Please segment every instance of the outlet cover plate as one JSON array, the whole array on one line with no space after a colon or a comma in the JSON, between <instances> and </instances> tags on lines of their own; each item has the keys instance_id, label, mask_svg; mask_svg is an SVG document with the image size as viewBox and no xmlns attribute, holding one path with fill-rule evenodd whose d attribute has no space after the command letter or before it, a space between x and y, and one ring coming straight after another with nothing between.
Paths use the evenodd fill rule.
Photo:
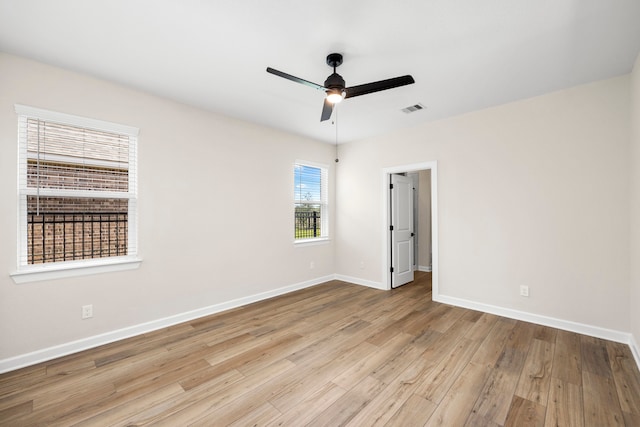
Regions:
<instances>
[{"instance_id":1,"label":"outlet cover plate","mask_svg":"<svg viewBox=\"0 0 640 427\"><path fill-rule=\"evenodd\" d=\"M90 305L86 305L82 306L82 319L86 319L94 317L93 316L93 307L90 303Z\"/></svg>"}]
</instances>

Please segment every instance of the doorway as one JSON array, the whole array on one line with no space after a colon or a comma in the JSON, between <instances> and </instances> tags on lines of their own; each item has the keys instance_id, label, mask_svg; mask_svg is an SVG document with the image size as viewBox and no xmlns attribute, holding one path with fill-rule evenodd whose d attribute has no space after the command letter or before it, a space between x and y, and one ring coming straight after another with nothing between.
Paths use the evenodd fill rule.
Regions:
<instances>
[{"instance_id":1,"label":"doorway","mask_svg":"<svg viewBox=\"0 0 640 427\"><path fill-rule=\"evenodd\" d=\"M391 220L394 215L392 211L394 209L390 183L393 175L409 175L421 171L430 171L430 182L426 182L430 189L430 221L422 227L430 230L430 267L432 274L432 297L435 301L438 296L438 244L437 199L437 161L405 165L383 169L383 187L384 197L383 224L382 228L384 235L382 239L385 263L383 263L383 284L386 289L397 287L399 282L396 273L396 265L403 268L399 270L405 275L407 262L412 266L412 273L415 268L426 272L424 262L420 262L413 258L416 242L411 238L411 245L404 244L404 250L396 245L403 239L395 239L391 229ZM397 256L406 257L408 252L410 259L399 261ZM413 267L416 263L420 264L420 268ZM425 259L424 252L419 258ZM411 232L416 232L412 224ZM413 204L407 203L407 208Z\"/></svg>"}]
</instances>

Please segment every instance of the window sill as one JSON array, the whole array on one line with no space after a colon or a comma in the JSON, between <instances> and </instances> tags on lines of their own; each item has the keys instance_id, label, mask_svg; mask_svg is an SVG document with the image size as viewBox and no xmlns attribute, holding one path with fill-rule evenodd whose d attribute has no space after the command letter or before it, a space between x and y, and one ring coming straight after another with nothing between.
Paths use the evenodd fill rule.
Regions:
<instances>
[{"instance_id":1,"label":"window sill","mask_svg":"<svg viewBox=\"0 0 640 427\"><path fill-rule=\"evenodd\" d=\"M10 274L16 284L80 276L111 272L137 269L142 261L142 259L136 258L122 257L118 258L84 261L73 261L55 264L32 266L23 267L21 270Z\"/></svg>"},{"instance_id":2,"label":"window sill","mask_svg":"<svg viewBox=\"0 0 640 427\"><path fill-rule=\"evenodd\" d=\"M300 240L296 240L293 242L295 247L296 246L306 246L321 245L330 243L330 239L327 237L322 237L320 238L315 238Z\"/></svg>"}]
</instances>

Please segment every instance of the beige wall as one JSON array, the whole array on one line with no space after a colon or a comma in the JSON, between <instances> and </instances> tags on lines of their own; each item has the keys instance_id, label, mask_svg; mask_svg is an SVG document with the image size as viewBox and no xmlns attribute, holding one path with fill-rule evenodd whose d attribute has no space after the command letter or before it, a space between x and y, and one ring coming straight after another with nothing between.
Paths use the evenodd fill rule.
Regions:
<instances>
[{"instance_id":1,"label":"beige wall","mask_svg":"<svg viewBox=\"0 0 640 427\"><path fill-rule=\"evenodd\" d=\"M430 170L423 170L418 172L419 180L419 192L418 201L419 205L418 212L419 217L418 222L418 230L419 234L418 243L418 261L420 267L431 268L430 252L431 254L431 232L430 228L431 216L431 187Z\"/></svg>"},{"instance_id":2,"label":"beige wall","mask_svg":"<svg viewBox=\"0 0 640 427\"><path fill-rule=\"evenodd\" d=\"M631 77L631 124L632 128L631 143L631 190L630 194L631 206L631 293L630 303L631 323L631 331L635 339L636 351L640 350L640 326L640 53L635 61L635 65ZM637 358L640 354L636 354Z\"/></svg>"},{"instance_id":3,"label":"beige wall","mask_svg":"<svg viewBox=\"0 0 640 427\"><path fill-rule=\"evenodd\" d=\"M338 198L338 237L336 267L339 274L377 283L383 282L382 218L384 206L381 171L387 168L432 161L438 161L439 289L441 295L619 331L629 331L629 172L628 159L629 125L629 76L624 76L419 126L387 135L347 144L341 150ZM519 297L519 284L530 286L530 298ZM364 261L367 268L359 271L357 266Z\"/></svg>"},{"instance_id":4,"label":"beige wall","mask_svg":"<svg viewBox=\"0 0 640 427\"><path fill-rule=\"evenodd\" d=\"M293 162L298 159L328 164L333 179L333 147L328 145L175 103L83 75L0 53L0 199L0 342L0 360L205 307L294 285L333 274L333 244L302 247L293 247ZM9 274L16 270L17 204L17 123L14 107L16 103L139 127L139 248L143 262L138 270L15 285ZM80 321L80 307L85 304L94 304L94 318Z\"/></svg>"}]
</instances>

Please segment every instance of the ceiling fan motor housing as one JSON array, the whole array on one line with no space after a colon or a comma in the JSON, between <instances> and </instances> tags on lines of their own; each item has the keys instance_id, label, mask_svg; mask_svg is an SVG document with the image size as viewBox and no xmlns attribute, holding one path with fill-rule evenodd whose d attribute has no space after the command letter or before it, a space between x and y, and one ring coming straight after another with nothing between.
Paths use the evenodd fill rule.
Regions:
<instances>
[{"instance_id":1,"label":"ceiling fan motor housing","mask_svg":"<svg viewBox=\"0 0 640 427\"><path fill-rule=\"evenodd\" d=\"M344 91L345 87L345 80L338 74L334 72L334 73L327 78L324 83L324 87L328 89L333 89L337 90L341 92Z\"/></svg>"}]
</instances>

